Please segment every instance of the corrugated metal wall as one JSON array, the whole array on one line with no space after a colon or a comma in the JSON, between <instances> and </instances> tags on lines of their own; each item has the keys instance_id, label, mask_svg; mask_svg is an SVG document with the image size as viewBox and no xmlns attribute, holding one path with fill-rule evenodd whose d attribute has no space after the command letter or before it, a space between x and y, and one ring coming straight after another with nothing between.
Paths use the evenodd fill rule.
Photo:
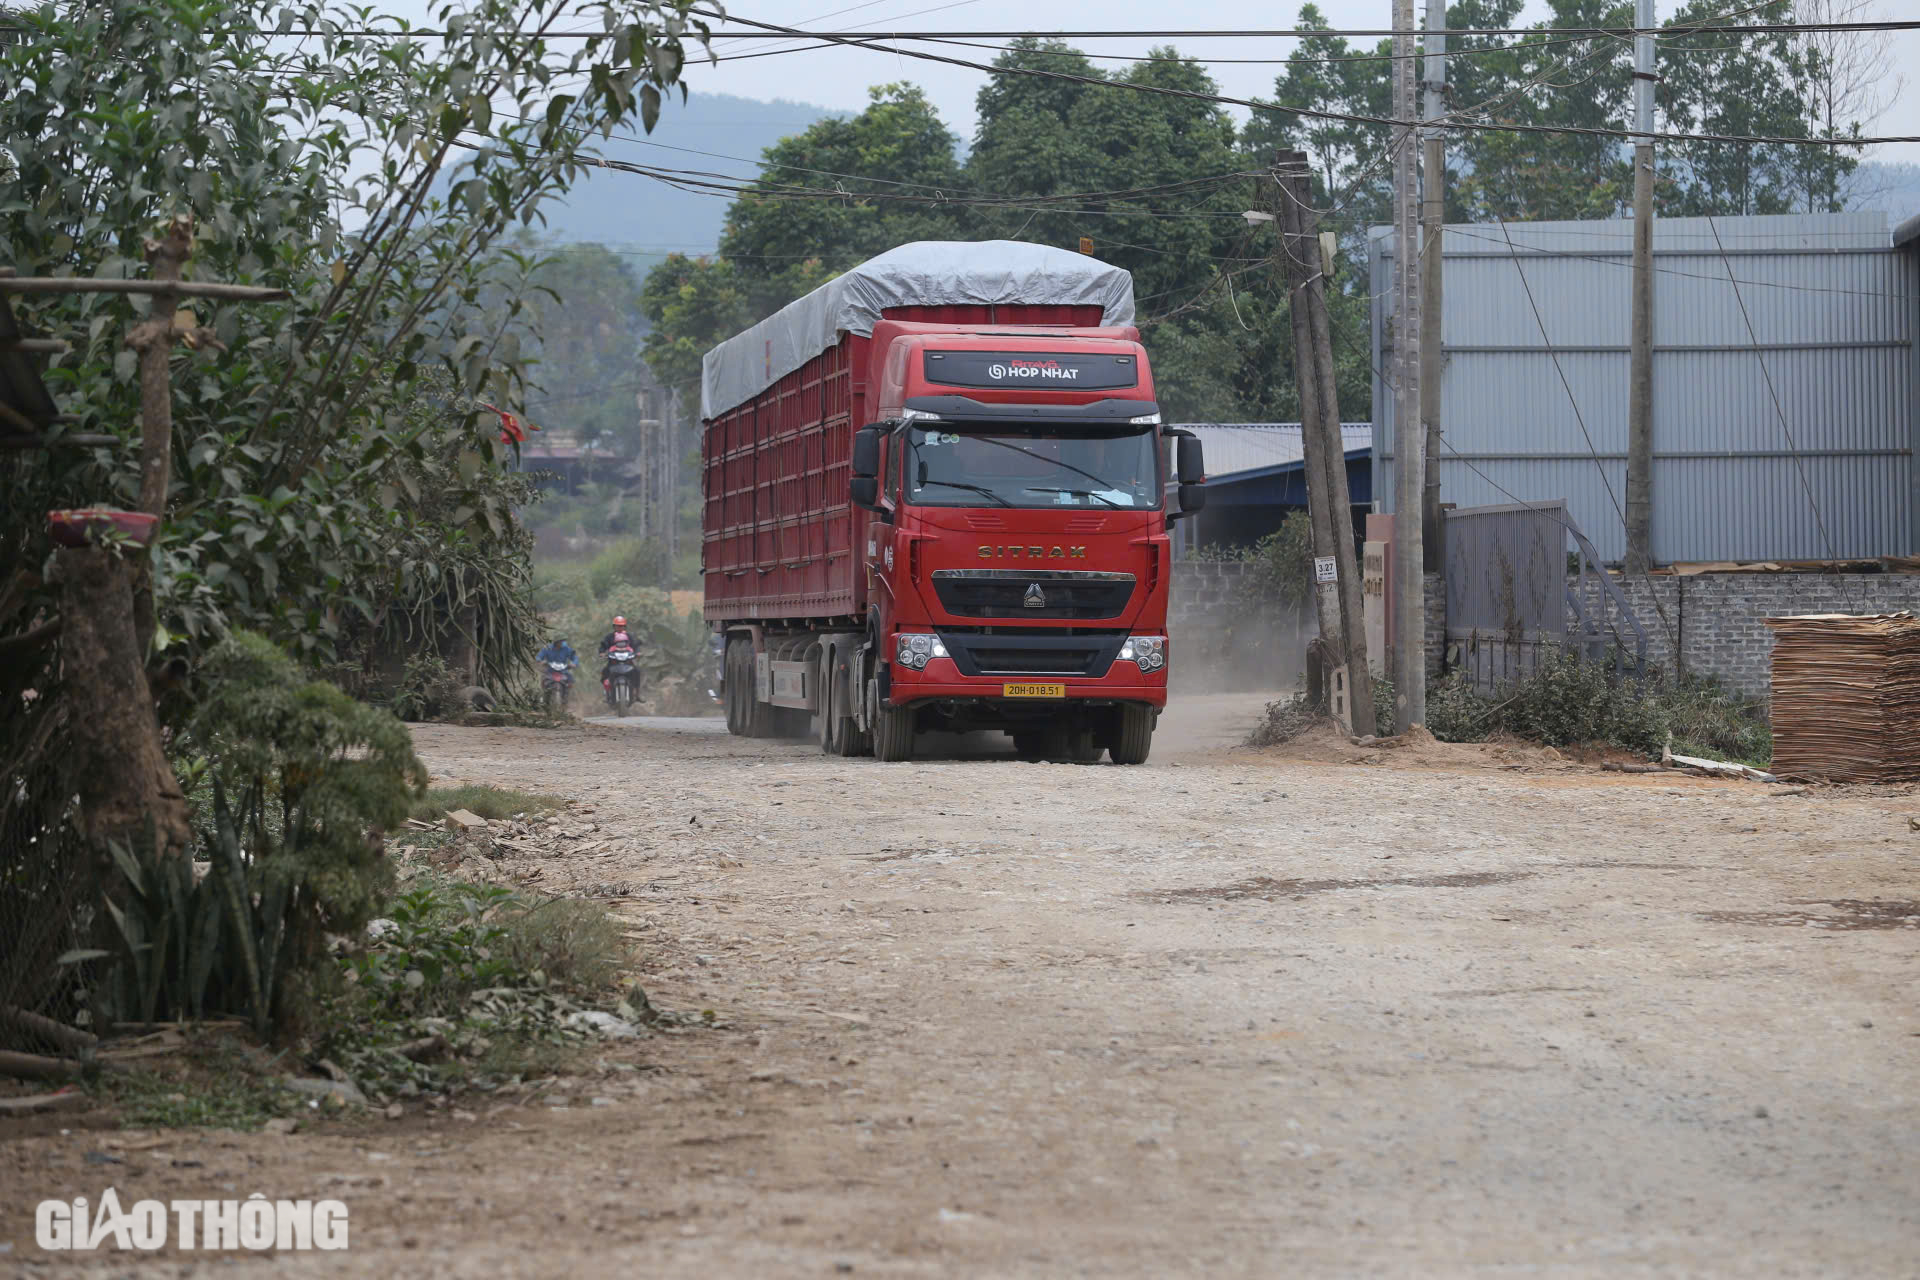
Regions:
<instances>
[{"instance_id":1,"label":"corrugated metal wall","mask_svg":"<svg viewBox=\"0 0 1920 1280\"><path fill-rule=\"evenodd\" d=\"M1896 252L1884 213L1658 220L1655 243L1653 552L1657 562L1850 557L1913 553L1920 482L1913 467L1920 275L1914 252ZM1624 555L1624 479L1628 410L1631 222L1615 221L1449 226L1445 238L1442 500L1464 506L1567 499L1571 516L1610 561ZM1393 404L1382 375L1392 358L1391 231L1378 227L1371 234L1376 495L1392 509Z\"/></svg>"}]
</instances>

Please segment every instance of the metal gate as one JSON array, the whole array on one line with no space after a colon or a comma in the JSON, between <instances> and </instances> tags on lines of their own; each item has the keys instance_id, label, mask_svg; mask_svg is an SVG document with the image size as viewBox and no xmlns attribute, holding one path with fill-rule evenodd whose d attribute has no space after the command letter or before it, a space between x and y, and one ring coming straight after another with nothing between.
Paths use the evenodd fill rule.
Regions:
<instances>
[{"instance_id":1,"label":"metal gate","mask_svg":"<svg viewBox=\"0 0 1920 1280\"><path fill-rule=\"evenodd\" d=\"M1630 652L1634 671L1644 670L1647 645L1645 630L1603 567L1591 542L1572 522L1564 501L1460 509L1447 512L1444 526L1447 666L1465 671L1474 687L1486 693L1531 676L1544 657L1564 648L1591 662L1611 661L1624 674ZM1577 628L1569 637L1569 617Z\"/></svg>"}]
</instances>

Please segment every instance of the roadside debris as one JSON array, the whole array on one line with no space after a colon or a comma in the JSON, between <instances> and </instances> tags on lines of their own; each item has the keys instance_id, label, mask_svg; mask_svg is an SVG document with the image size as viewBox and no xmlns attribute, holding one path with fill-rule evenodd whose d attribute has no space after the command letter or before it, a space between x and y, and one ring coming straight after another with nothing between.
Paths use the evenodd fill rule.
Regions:
<instances>
[{"instance_id":1,"label":"roadside debris","mask_svg":"<svg viewBox=\"0 0 1920 1280\"><path fill-rule=\"evenodd\" d=\"M1715 776L1733 777L1765 782L1778 781L1773 774L1736 763L1683 755L1675 755L1672 751L1672 734L1668 733L1662 753L1662 765L1676 766Z\"/></svg>"},{"instance_id":2,"label":"roadside debris","mask_svg":"<svg viewBox=\"0 0 1920 1280\"><path fill-rule=\"evenodd\" d=\"M488 825L487 820L465 809L457 809L448 812L445 819L446 829L458 833L471 833L485 830Z\"/></svg>"}]
</instances>

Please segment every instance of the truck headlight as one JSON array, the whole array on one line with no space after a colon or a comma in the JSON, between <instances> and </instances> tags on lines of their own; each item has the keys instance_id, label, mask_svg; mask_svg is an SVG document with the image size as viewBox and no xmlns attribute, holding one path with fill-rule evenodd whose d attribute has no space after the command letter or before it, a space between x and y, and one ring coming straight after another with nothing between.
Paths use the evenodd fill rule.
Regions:
<instances>
[{"instance_id":1,"label":"truck headlight","mask_svg":"<svg viewBox=\"0 0 1920 1280\"><path fill-rule=\"evenodd\" d=\"M921 633L908 634L904 633L896 636L896 648L895 661L916 670L924 669L931 659L948 657L948 651L938 636Z\"/></svg>"},{"instance_id":2,"label":"truck headlight","mask_svg":"<svg viewBox=\"0 0 1920 1280\"><path fill-rule=\"evenodd\" d=\"M1167 658L1167 639L1162 636L1129 636L1117 655L1118 660L1135 662L1142 671L1154 671L1164 666Z\"/></svg>"}]
</instances>

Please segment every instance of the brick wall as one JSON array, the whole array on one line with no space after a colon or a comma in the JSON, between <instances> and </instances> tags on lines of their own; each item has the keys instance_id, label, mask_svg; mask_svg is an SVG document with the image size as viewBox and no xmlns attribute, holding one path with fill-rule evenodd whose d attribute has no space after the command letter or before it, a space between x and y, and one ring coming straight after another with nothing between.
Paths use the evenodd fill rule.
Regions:
<instances>
[{"instance_id":1,"label":"brick wall","mask_svg":"<svg viewBox=\"0 0 1920 1280\"><path fill-rule=\"evenodd\" d=\"M1876 614L1909 610L1920 614L1920 575L1896 574L1841 575L1821 574L1705 574L1687 577L1614 578L1649 635L1649 660L1672 671L1676 638L1685 671L1715 677L1742 691L1763 696L1769 689L1773 634L1764 624L1765 618L1810 613Z\"/></svg>"},{"instance_id":2,"label":"brick wall","mask_svg":"<svg viewBox=\"0 0 1920 1280\"><path fill-rule=\"evenodd\" d=\"M1249 606L1242 586L1250 566L1235 562L1180 560L1172 566L1169 630L1172 650L1170 677L1173 687L1190 692L1265 691L1295 688L1303 684L1306 623L1292 611Z\"/></svg>"}]
</instances>

